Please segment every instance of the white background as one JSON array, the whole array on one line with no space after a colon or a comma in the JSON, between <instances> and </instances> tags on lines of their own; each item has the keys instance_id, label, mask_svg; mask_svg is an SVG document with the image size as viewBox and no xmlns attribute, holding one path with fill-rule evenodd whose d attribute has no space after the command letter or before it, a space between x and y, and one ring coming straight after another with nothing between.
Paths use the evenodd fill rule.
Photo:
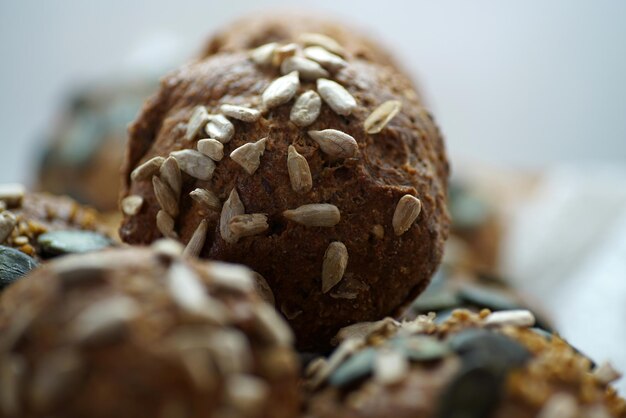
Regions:
<instances>
[{"instance_id":1,"label":"white background","mask_svg":"<svg viewBox=\"0 0 626 418\"><path fill-rule=\"evenodd\" d=\"M325 11L363 28L395 51L420 84L445 135L453 163L468 160L511 168L548 169L550 179L537 199L522 207L513 221L506 262L511 275L546 304L566 336L600 360L609 357L626 368L626 264L626 173L626 7L626 1L527 0L514 2L476 0L440 1L380 1L300 0L299 7ZM53 126L67 88L124 74L161 73L191 56L210 32L239 16L258 10L270 11L281 5L294 7L295 2L156 0L142 1L0 0L0 182L29 180L33 159L40 152L40 140ZM608 177L604 168L616 168Z\"/></svg>"}]
</instances>

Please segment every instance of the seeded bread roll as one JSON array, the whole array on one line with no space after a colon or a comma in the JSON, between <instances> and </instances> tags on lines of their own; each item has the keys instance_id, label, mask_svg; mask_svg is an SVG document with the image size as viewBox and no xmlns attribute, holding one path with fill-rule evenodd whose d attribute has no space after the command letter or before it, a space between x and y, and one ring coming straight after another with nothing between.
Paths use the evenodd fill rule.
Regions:
<instances>
[{"instance_id":1,"label":"seeded bread roll","mask_svg":"<svg viewBox=\"0 0 626 418\"><path fill-rule=\"evenodd\" d=\"M610 384L621 376L608 362L594 368L591 361L555 334L533 327L533 315L528 311L521 310L490 313L487 309L476 315L465 310L455 310L451 317L441 323L433 316L420 316L416 320L399 323L389 318L373 323L356 324L339 332L343 342L328 359L319 358L311 362L307 370L309 391L305 416L309 418L380 418L385 417L408 418L449 418L458 417L481 418L555 418L626 417L626 403Z\"/></svg>"},{"instance_id":2,"label":"seeded bread roll","mask_svg":"<svg viewBox=\"0 0 626 418\"><path fill-rule=\"evenodd\" d=\"M132 124L124 174L124 206L132 202L119 232L123 240L132 244L147 244L162 236L174 237L191 247L190 253L209 258L246 264L266 278L278 307L294 328L299 349L327 348L331 337L341 327L357 321L380 319L414 298L426 286L441 257L449 222L445 202L448 167L443 142L434 122L415 94L409 80L392 68L364 59L322 37L315 41L343 55L306 43L265 45L252 50L219 53L186 66L164 78L160 91L148 101L138 119Z\"/></svg>"},{"instance_id":3,"label":"seeded bread roll","mask_svg":"<svg viewBox=\"0 0 626 418\"><path fill-rule=\"evenodd\" d=\"M292 332L272 307L262 302L255 292L252 272L243 266L192 261L181 257L182 245L172 241L161 241L152 249L131 248L68 256L45 265L6 290L0 300L0 373L2 385L0 417L46 417L119 417L234 417L296 417L299 409L297 360L291 346Z\"/></svg>"}]
</instances>

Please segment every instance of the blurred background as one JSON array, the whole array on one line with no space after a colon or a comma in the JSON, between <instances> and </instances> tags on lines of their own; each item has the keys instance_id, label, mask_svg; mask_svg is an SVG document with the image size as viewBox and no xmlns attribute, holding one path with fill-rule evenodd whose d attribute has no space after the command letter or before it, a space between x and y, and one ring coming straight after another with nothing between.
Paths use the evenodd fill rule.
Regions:
<instances>
[{"instance_id":1,"label":"blurred background","mask_svg":"<svg viewBox=\"0 0 626 418\"><path fill-rule=\"evenodd\" d=\"M571 1L567 0L510 2L484 1L299 1L298 7L329 14L358 27L390 48L415 77L446 138L456 181L468 187L500 226L499 233L489 238L494 247L493 268L542 305L564 337L597 360L611 359L622 371L626 370L626 75L626 1ZM0 181L21 181L32 185L50 182L49 190L64 182L54 168L37 173L41 161L50 163L52 153L80 165L95 145L81 142L84 137L110 137L110 144L94 164L105 165L118 162L115 145L147 96L155 88L158 77L196 54L210 33L238 17L259 11L294 9L292 1L147 1L111 0L104 2L70 1L0 0L0 138ZM76 196L104 207L88 190L76 190ZM98 184L116 182L117 178L94 178L90 187L100 194ZM48 149L52 140L65 144ZM624 378L617 386L626 394Z\"/></svg>"}]
</instances>

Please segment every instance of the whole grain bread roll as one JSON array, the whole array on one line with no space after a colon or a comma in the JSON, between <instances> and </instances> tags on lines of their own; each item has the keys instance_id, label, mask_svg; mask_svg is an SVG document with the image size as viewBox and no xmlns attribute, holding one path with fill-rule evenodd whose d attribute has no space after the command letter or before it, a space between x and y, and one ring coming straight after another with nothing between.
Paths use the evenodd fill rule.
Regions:
<instances>
[{"instance_id":1,"label":"whole grain bread roll","mask_svg":"<svg viewBox=\"0 0 626 418\"><path fill-rule=\"evenodd\" d=\"M278 307L294 328L299 349L327 348L331 337L340 327L359 321L380 319L414 298L426 285L439 262L449 223L445 200L449 170L442 139L432 117L423 106L409 80L386 61L359 53L361 42L341 42L320 34L302 36L293 32L293 38L247 50L217 50L205 58L189 64L165 77L157 94L148 101L129 131L130 137L123 174L123 203L135 202L119 229L122 239L131 244L147 244L164 235L188 244L191 255L246 264L266 278Z\"/></svg>"}]
</instances>

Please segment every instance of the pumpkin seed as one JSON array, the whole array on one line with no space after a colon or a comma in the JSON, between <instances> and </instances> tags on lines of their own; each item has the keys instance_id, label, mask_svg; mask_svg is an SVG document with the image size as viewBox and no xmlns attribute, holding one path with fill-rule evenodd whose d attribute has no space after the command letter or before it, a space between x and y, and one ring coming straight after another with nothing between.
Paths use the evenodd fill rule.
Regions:
<instances>
[{"instance_id":1,"label":"pumpkin seed","mask_svg":"<svg viewBox=\"0 0 626 418\"><path fill-rule=\"evenodd\" d=\"M321 65L314 61L300 56L293 56L285 59L281 65L281 74L287 74L293 71L298 71L301 79L306 80L316 80L316 79L329 76L329 74Z\"/></svg>"},{"instance_id":2,"label":"pumpkin seed","mask_svg":"<svg viewBox=\"0 0 626 418\"><path fill-rule=\"evenodd\" d=\"M101 250L114 244L109 238L102 234L94 231L72 230L61 230L48 232L43 234L38 237L38 243L41 247L44 254L48 256L53 256L76 253L84 253Z\"/></svg>"},{"instance_id":3,"label":"pumpkin seed","mask_svg":"<svg viewBox=\"0 0 626 418\"><path fill-rule=\"evenodd\" d=\"M22 252L10 247L0 245L0 290L4 288L26 274L31 270L36 267L38 263L32 258Z\"/></svg>"},{"instance_id":4,"label":"pumpkin seed","mask_svg":"<svg viewBox=\"0 0 626 418\"><path fill-rule=\"evenodd\" d=\"M456 307L459 307L461 301L456 295L456 294L446 289L440 289L442 290L431 291L427 290L416 299L411 305L412 310L422 313L435 312Z\"/></svg>"},{"instance_id":5,"label":"pumpkin seed","mask_svg":"<svg viewBox=\"0 0 626 418\"><path fill-rule=\"evenodd\" d=\"M410 360L417 361L431 361L441 359L448 355L451 351L448 345L436 339L436 338L424 335L415 335L417 336L401 337L395 337L389 341L391 345L404 353Z\"/></svg>"},{"instance_id":6,"label":"pumpkin seed","mask_svg":"<svg viewBox=\"0 0 626 418\"><path fill-rule=\"evenodd\" d=\"M338 367L333 371L328 380L330 385L342 388L347 386L370 375L373 372L377 354L376 349L368 347L354 354L346 360Z\"/></svg>"},{"instance_id":7,"label":"pumpkin seed","mask_svg":"<svg viewBox=\"0 0 626 418\"><path fill-rule=\"evenodd\" d=\"M458 296L464 301L479 308L487 308L494 311L515 309L520 308L520 304L515 300L504 292L491 288L474 284L465 284L459 289Z\"/></svg>"}]
</instances>

